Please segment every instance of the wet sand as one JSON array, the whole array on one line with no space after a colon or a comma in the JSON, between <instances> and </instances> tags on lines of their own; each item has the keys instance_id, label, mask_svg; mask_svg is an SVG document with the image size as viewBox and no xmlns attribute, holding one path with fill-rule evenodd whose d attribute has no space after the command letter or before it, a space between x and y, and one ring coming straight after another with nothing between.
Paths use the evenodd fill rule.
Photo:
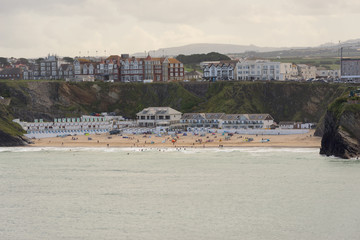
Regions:
<instances>
[{"instance_id":1,"label":"wet sand","mask_svg":"<svg viewBox=\"0 0 360 240\"><path fill-rule=\"evenodd\" d=\"M32 147L147 147L159 148L176 147L258 147L282 147L305 148L320 148L321 144L321 137L313 137L314 130L309 131L311 132L305 134L283 135L247 135L235 134L231 136L219 134L211 134L209 133L204 136L189 134L187 136L183 136L183 134L178 134L176 138L176 142L172 142L174 138L169 135L164 135L160 137L154 134L148 135L131 135L126 134L120 135L112 135L106 134L85 136L85 135L61 137L52 138L36 139L33 140L34 144L31 144ZM249 137L253 139L253 141L248 141Z\"/></svg>"}]
</instances>

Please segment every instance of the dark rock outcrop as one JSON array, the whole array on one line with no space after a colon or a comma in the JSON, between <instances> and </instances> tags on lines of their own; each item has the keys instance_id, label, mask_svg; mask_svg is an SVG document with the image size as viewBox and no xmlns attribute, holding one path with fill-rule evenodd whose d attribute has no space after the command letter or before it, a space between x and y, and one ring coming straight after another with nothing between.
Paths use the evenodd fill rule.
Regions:
<instances>
[{"instance_id":1,"label":"dark rock outcrop","mask_svg":"<svg viewBox=\"0 0 360 240\"><path fill-rule=\"evenodd\" d=\"M347 110L351 106L344 102L336 111L328 110L324 118L323 136L321 145L320 154L328 156L334 156L346 159L352 158L356 158L360 156L360 112L353 107L351 111Z\"/></svg>"},{"instance_id":2,"label":"dark rock outcrop","mask_svg":"<svg viewBox=\"0 0 360 240\"><path fill-rule=\"evenodd\" d=\"M29 140L21 136L12 136L0 130L0 147L9 147L20 146L24 146L28 144L29 142Z\"/></svg>"}]
</instances>

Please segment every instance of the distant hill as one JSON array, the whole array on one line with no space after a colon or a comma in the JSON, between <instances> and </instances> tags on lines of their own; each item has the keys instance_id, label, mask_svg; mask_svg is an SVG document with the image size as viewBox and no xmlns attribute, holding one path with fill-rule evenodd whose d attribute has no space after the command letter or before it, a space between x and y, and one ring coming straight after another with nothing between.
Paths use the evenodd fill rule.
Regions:
<instances>
[{"instance_id":1,"label":"distant hill","mask_svg":"<svg viewBox=\"0 0 360 240\"><path fill-rule=\"evenodd\" d=\"M278 50L284 50L288 48L280 48L260 47L253 45L247 45L249 46L244 45L222 44L199 43L197 44L191 44L183 46L178 47L166 48L161 48L157 50L149 52L152 57L167 56L176 56L182 54L186 55L197 54L206 54L212 52L217 52L222 54L235 53L240 53L248 51L266 52ZM144 56L144 53L135 53L134 56Z\"/></svg>"},{"instance_id":2,"label":"distant hill","mask_svg":"<svg viewBox=\"0 0 360 240\"><path fill-rule=\"evenodd\" d=\"M343 47L344 57L360 56L360 39L352 39L354 40L349 40L339 43L325 43L315 47L294 47L290 48L282 47L278 48L270 47L260 47L253 45L216 44L204 43L191 44L179 47L163 48L149 52L151 56L155 57L166 56L172 56L174 57L179 55L206 54L212 52L216 52L234 57L256 57L260 58L293 57L339 57L340 47ZM134 56L143 57L145 53L135 53Z\"/></svg>"}]
</instances>

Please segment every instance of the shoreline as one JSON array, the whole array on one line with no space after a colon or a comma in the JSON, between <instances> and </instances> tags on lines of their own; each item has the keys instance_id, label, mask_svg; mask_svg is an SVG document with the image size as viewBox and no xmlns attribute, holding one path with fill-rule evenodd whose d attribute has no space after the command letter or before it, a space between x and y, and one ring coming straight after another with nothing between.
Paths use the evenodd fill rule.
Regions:
<instances>
[{"instance_id":1,"label":"shoreline","mask_svg":"<svg viewBox=\"0 0 360 240\"><path fill-rule=\"evenodd\" d=\"M233 136L229 136L221 134L211 134L209 133L201 136L189 134L186 137L180 134L176 137L172 137L168 135L159 137L157 134L143 135L132 135L130 134L116 135L103 134L99 135L85 135L50 138L36 139L33 140L34 144L30 144L25 147L70 147L75 148L79 147L104 148L150 148L154 149L179 148L194 148L198 149L205 148L214 148L218 149L225 148L245 148L249 147L280 148L320 148L321 144L321 138L313 136L314 130L309 131L311 132L305 134L283 135L246 135L234 134ZM172 142L174 138L176 141Z\"/></svg>"},{"instance_id":2,"label":"shoreline","mask_svg":"<svg viewBox=\"0 0 360 240\"><path fill-rule=\"evenodd\" d=\"M203 147L197 146L167 146L159 147L145 146L141 147L135 146L136 147L130 146L111 146L107 147L101 146L91 146L91 148L103 149L103 148L114 149L129 149L127 148L136 149L173 149L180 148L201 149L205 148L210 149L221 149L242 148L287 148L291 149L294 148L313 149L317 149L321 147L313 146L280 146L282 145L276 146L258 146L252 145L250 146L222 146L224 147L208 146ZM90 148L89 146L37 146L27 145L25 146L20 146L8 147L11 148L42 148L75 148L73 149L80 148Z\"/></svg>"}]
</instances>

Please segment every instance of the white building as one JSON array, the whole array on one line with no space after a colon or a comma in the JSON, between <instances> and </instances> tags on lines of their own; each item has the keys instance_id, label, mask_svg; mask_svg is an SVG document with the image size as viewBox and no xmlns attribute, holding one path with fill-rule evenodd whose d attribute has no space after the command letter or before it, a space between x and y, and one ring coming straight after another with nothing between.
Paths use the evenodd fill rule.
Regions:
<instances>
[{"instance_id":1,"label":"white building","mask_svg":"<svg viewBox=\"0 0 360 240\"><path fill-rule=\"evenodd\" d=\"M319 78L324 78L326 79L330 78L337 79L335 78L340 78L340 69L338 70L319 69L318 69L316 73L316 77Z\"/></svg>"},{"instance_id":2,"label":"white building","mask_svg":"<svg viewBox=\"0 0 360 240\"><path fill-rule=\"evenodd\" d=\"M295 122L289 121L291 122L282 121L284 122L280 122L279 125L280 129L310 129L314 127L316 125L313 123L309 123Z\"/></svg>"},{"instance_id":3,"label":"white building","mask_svg":"<svg viewBox=\"0 0 360 240\"><path fill-rule=\"evenodd\" d=\"M273 117L269 114L236 114L214 113L185 113L182 117L180 121L181 124L188 129L203 129L207 128L218 129L223 129L227 130L234 129L270 129L274 122Z\"/></svg>"},{"instance_id":4,"label":"white building","mask_svg":"<svg viewBox=\"0 0 360 240\"><path fill-rule=\"evenodd\" d=\"M34 137L39 138L48 137L52 137L66 135L80 135L87 134L104 133L108 132L113 129L119 129L131 126L135 126L135 123L130 121L126 121L123 117L119 116L112 116L105 115L101 116L84 116L76 118L56 118L51 122L46 122L41 119L35 119L34 122L23 122L18 119L13 121L19 124L28 133L24 135L31 138Z\"/></svg>"},{"instance_id":5,"label":"white building","mask_svg":"<svg viewBox=\"0 0 360 240\"><path fill-rule=\"evenodd\" d=\"M184 127L189 128L219 128L222 117L226 114L223 113L185 113L181 118L180 122Z\"/></svg>"},{"instance_id":6,"label":"white building","mask_svg":"<svg viewBox=\"0 0 360 240\"><path fill-rule=\"evenodd\" d=\"M144 109L140 112L136 114L137 116L137 124L141 127L154 127L161 126L168 127L175 124L178 124L181 118L182 114L182 113L175 110L169 107L150 107Z\"/></svg>"},{"instance_id":7,"label":"white building","mask_svg":"<svg viewBox=\"0 0 360 240\"><path fill-rule=\"evenodd\" d=\"M299 78L299 74L297 65L292 63L281 63L280 66L280 73L283 74L284 78L284 80L297 80Z\"/></svg>"},{"instance_id":8,"label":"white building","mask_svg":"<svg viewBox=\"0 0 360 240\"><path fill-rule=\"evenodd\" d=\"M236 66L237 80L285 80L285 70L284 72L285 67L281 68L281 63L279 62L273 62L266 60L245 60L247 61L238 62Z\"/></svg>"},{"instance_id":9,"label":"white building","mask_svg":"<svg viewBox=\"0 0 360 240\"><path fill-rule=\"evenodd\" d=\"M234 62L228 62L230 63L225 62L221 62L217 64L204 65L203 70L204 73L203 76L204 79L212 81L223 80L234 80L235 78L235 69L236 63Z\"/></svg>"},{"instance_id":10,"label":"white building","mask_svg":"<svg viewBox=\"0 0 360 240\"><path fill-rule=\"evenodd\" d=\"M274 124L274 120L272 116L269 114L225 114L222 118L220 124L220 128L225 129L270 129L273 124Z\"/></svg>"},{"instance_id":11,"label":"white building","mask_svg":"<svg viewBox=\"0 0 360 240\"><path fill-rule=\"evenodd\" d=\"M316 78L317 68L314 66L312 66L304 64L298 64L298 70L300 79L305 80L310 79L314 79Z\"/></svg>"}]
</instances>

